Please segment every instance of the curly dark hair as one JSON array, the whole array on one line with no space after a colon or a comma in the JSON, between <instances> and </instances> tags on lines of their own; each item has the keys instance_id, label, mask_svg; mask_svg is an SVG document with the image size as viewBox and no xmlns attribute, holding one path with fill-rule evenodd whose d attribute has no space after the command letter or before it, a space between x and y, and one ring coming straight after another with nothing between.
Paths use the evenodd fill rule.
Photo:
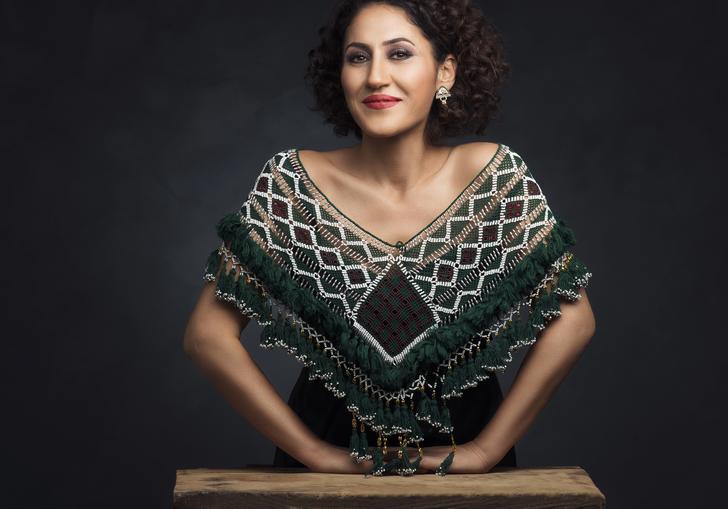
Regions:
<instances>
[{"instance_id":1,"label":"curly dark hair","mask_svg":"<svg viewBox=\"0 0 728 509\"><path fill-rule=\"evenodd\" d=\"M333 124L336 136L347 136L352 129L359 140L362 135L347 106L340 80L342 64L343 40L346 29L359 11L368 4L386 4L403 9L411 22L420 28L433 47L434 56L439 66L451 52L457 60L457 77L445 107L433 96L435 107L431 108L427 121L426 136L429 143L436 143L443 137L472 133L481 134L497 112L500 99L498 91L511 69L506 61L500 36L478 7L469 0L342 0L334 7L329 23L319 28L320 44L308 52L308 63L304 79L313 89L315 104L310 111L321 111L327 122Z\"/></svg>"}]
</instances>

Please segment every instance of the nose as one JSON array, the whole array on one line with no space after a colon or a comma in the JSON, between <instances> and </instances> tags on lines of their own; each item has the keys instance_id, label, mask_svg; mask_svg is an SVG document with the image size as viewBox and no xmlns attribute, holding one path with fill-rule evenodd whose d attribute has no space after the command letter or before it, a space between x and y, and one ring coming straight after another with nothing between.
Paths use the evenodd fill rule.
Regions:
<instances>
[{"instance_id":1,"label":"nose","mask_svg":"<svg viewBox=\"0 0 728 509\"><path fill-rule=\"evenodd\" d=\"M367 76L367 85L373 89L377 89L388 83L388 72L386 59L379 57L378 53L374 53L372 57Z\"/></svg>"}]
</instances>

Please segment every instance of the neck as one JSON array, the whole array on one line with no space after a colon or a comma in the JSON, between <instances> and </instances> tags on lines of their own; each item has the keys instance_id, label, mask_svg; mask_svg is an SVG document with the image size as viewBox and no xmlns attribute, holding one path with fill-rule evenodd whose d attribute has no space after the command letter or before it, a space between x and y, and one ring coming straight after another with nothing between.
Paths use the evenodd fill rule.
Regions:
<instances>
[{"instance_id":1,"label":"neck","mask_svg":"<svg viewBox=\"0 0 728 509\"><path fill-rule=\"evenodd\" d=\"M351 147L351 154L354 164L350 167L357 168L357 178L368 182L382 190L390 190L395 194L405 195L408 191L439 172L444 166L449 157L451 150L448 146L429 145L425 143L421 133L414 133L391 137L381 137L377 138L364 135L361 144Z\"/></svg>"}]
</instances>

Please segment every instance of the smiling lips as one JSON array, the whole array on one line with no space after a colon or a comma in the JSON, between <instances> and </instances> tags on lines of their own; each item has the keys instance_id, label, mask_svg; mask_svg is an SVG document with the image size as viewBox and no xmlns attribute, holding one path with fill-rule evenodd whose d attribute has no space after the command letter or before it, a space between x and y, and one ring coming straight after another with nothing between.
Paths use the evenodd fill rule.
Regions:
<instances>
[{"instance_id":1,"label":"smiling lips","mask_svg":"<svg viewBox=\"0 0 728 509\"><path fill-rule=\"evenodd\" d=\"M374 94L364 98L363 103L368 107L374 109L382 109L389 108L395 105L402 100L399 98L383 94Z\"/></svg>"}]
</instances>

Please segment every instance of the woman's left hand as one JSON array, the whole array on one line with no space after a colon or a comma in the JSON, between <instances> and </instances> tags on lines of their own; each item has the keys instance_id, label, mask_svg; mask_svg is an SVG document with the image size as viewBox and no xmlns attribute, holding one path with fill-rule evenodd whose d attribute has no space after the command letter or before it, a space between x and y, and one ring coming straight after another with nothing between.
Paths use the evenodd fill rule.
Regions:
<instances>
[{"instance_id":1,"label":"woman's left hand","mask_svg":"<svg viewBox=\"0 0 728 509\"><path fill-rule=\"evenodd\" d=\"M461 444L457 444L454 456L453 461L448 470L448 473L487 473L495 464L491 459L486 457L485 453L478 446L472 442L468 442ZM430 446L422 448L423 457L419 467L429 472L434 472L451 451L451 446ZM407 450L410 461L416 460L418 453L416 448L408 447Z\"/></svg>"}]
</instances>

